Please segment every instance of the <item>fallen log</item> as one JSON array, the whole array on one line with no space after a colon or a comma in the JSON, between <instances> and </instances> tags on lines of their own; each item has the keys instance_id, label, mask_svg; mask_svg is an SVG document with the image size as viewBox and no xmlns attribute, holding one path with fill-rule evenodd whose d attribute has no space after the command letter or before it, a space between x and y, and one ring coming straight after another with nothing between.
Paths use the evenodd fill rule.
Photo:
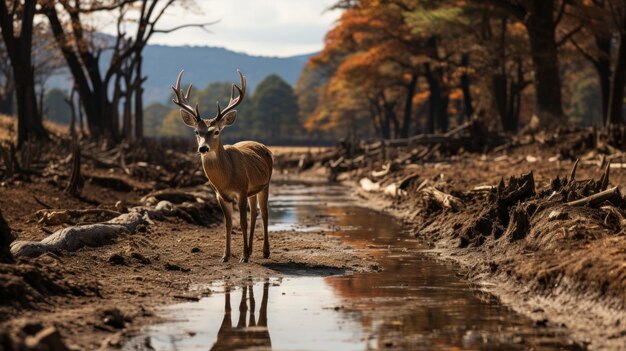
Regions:
<instances>
[{"instance_id":1,"label":"fallen log","mask_svg":"<svg viewBox=\"0 0 626 351\"><path fill-rule=\"evenodd\" d=\"M192 223L207 225L211 221L216 222L221 219L219 207L216 201L208 202L203 200L192 203L187 202L179 206L173 204L167 201L161 201L153 207L142 206L130 208L128 213L122 214L112 219L102 223L72 226L58 230L40 241L15 241L10 244L10 251L14 257L22 256L35 257L47 252L70 251L75 251L83 247L97 247L109 244L117 237L127 233L131 234L137 232L140 227L149 225L152 219L158 219L168 216L175 216L184 213L184 219Z\"/></svg>"},{"instance_id":2,"label":"fallen log","mask_svg":"<svg viewBox=\"0 0 626 351\"><path fill-rule=\"evenodd\" d=\"M566 203L567 206L594 206L600 204L605 201L615 200L617 199L621 199L621 194L618 185L614 187L595 194L577 200L571 201Z\"/></svg>"}]
</instances>

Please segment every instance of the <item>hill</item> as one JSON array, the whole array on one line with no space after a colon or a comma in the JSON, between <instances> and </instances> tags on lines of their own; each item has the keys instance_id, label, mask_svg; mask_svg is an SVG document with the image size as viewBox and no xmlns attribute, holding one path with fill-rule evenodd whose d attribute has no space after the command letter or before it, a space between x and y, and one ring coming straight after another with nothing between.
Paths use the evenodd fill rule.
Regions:
<instances>
[{"instance_id":1,"label":"hill","mask_svg":"<svg viewBox=\"0 0 626 351\"><path fill-rule=\"evenodd\" d=\"M144 101L146 105L155 102L163 102L169 97L170 87L174 82L180 70L185 69L185 82L193 82L194 86L202 89L212 82L230 81L237 82L236 68L242 70L248 78L249 91L253 91L257 84L270 74L276 74L293 86L296 82L305 63L312 54L301 55L283 58L275 57L253 56L228 50L223 48L203 46L178 46L150 45L145 48L143 72L148 78L144 85L145 89ZM58 75L49 81L48 87L57 87L69 89L71 80L68 75ZM102 62L108 62L109 57L103 53Z\"/></svg>"}]
</instances>

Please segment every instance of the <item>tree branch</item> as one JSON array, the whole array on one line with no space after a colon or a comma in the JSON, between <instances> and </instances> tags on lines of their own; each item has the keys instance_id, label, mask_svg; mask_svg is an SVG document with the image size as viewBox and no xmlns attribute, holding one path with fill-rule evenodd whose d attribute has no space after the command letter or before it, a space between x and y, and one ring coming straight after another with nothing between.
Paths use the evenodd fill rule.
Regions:
<instances>
[{"instance_id":1,"label":"tree branch","mask_svg":"<svg viewBox=\"0 0 626 351\"><path fill-rule=\"evenodd\" d=\"M207 32L207 33L211 33L211 31L206 27L217 23L220 21L212 21L212 22L189 24L182 25L167 29L155 29L151 32L156 33L169 33L182 29L192 27L200 28Z\"/></svg>"}]
</instances>

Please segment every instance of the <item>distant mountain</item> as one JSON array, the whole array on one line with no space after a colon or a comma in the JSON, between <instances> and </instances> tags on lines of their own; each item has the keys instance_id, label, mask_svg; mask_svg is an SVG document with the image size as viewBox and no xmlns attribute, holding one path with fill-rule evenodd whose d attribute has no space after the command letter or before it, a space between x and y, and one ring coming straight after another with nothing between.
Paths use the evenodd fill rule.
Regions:
<instances>
[{"instance_id":1,"label":"distant mountain","mask_svg":"<svg viewBox=\"0 0 626 351\"><path fill-rule=\"evenodd\" d=\"M235 69L240 69L247 77L249 90L253 91L257 84L270 74L277 74L290 84L294 86L306 62L315 53L283 58L274 57L254 56L228 50L223 48L203 46L180 46L148 45L144 50L144 61L143 72L148 78L144 85L145 90L144 101L146 105L155 102L165 102L169 96L171 86L175 81L178 74L181 69L185 70L183 81L185 85L192 82L197 89L202 89L212 82L239 82ZM60 75L52 78L48 84L49 87L69 88L71 79L66 75ZM102 61L108 62L109 57L103 54Z\"/></svg>"}]
</instances>

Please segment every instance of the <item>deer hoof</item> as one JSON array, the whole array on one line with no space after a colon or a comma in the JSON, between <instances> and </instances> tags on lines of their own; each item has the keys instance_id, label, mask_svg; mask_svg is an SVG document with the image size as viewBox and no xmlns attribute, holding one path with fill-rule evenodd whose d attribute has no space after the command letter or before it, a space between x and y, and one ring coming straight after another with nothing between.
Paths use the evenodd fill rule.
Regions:
<instances>
[{"instance_id":1,"label":"deer hoof","mask_svg":"<svg viewBox=\"0 0 626 351\"><path fill-rule=\"evenodd\" d=\"M267 259L268 258L270 257L270 253L268 250L267 252L263 252L263 258Z\"/></svg>"},{"instance_id":2,"label":"deer hoof","mask_svg":"<svg viewBox=\"0 0 626 351\"><path fill-rule=\"evenodd\" d=\"M243 257L240 259L240 263L247 263L248 261L248 257Z\"/></svg>"},{"instance_id":3,"label":"deer hoof","mask_svg":"<svg viewBox=\"0 0 626 351\"><path fill-rule=\"evenodd\" d=\"M229 261L230 257L231 256L226 256L226 255L222 257L220 262L223 263L225 263Z\"/></svg>"}]
</instances>

